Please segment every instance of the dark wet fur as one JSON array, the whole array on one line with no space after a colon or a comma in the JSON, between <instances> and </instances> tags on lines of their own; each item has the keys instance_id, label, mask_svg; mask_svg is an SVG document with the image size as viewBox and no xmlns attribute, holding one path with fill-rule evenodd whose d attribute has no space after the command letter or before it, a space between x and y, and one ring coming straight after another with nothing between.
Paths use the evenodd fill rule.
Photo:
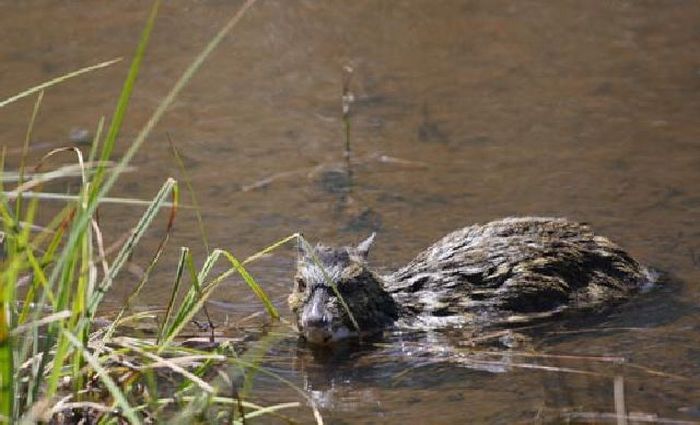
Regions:
<instances>
[{"instance_id":1,"label":"dark wet fur","mask_svg":"<svg viewBox=\"0 0 700 425\"><path fill-rule=\"evenodd\" d=\"M398 319L398 324L413 327L436 328L454 326L476 326L500 323L525 322L573 309L593 309L626 299L653 279L653 275L613 242L594 234L588 226L563 219L525 217L504 219L481 225L470 226L449 234L422 252L406 266L391 275L379 276L368 268L366 258L371 239L356 247L331 248L321 245L316 248L317 258L324 269L330 269L337 287L363 331L378 330ZM290 298L290 303L301 329L305 328L301 317L314 290L328 290L318 266L307 252L299 262L297 272L297 284ZM336 300L329 300L326 309L334 322L352 328L348 315Z\"/></svg>"}]
</instances>

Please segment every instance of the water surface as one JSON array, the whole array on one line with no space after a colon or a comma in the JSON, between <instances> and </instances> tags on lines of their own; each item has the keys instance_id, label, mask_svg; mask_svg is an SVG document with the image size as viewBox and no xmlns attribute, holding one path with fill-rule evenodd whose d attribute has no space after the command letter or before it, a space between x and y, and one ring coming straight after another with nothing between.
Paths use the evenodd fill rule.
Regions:
<instances>
[{"instance_id":1,"label":"water surface","mask_svg":"<svg viewBox=\"0 0 700 425\"><path fill-rule=\"evenodd\" d=\"M670 273L674 282L615 310L603 319L549 326L534 341L536 350L547 353L623 357L639 367L596 361L512 357L510 368L474 366L475 357L465 354L463 335L389 335L380 347L318 359L300 347L287 327L268 356L268 366L312 394L328 423L465 423L561 422L566 412L614 413L613 382L623 380L627 410L679 420L700 421L700 226L700 126L700 4L696 2L611 1L281 1L261 0L211 57L135 158L136 171L124 176L113 195L151 198L167 176L181 177L168 147L167 133L180 148L203 211L209 243L242 257L300 230L310 239L341 243L357 242L373 231L379 232L372 263L382 270L398 267L445 233L459 227L510 215L556 215L587 222L645 263ZM144 2L0 2L3 40L0 44L0 96L6 97L43 80L103 60L132 54L148 10ZM118 149L121 153L190 60L235 10L239 1L172 2L163 5ZM72 128L94 129L100 116L110 115L129 63L125 62L48 90L35 128L33 157L67 143ZM182 210L169 253L138 303L145 307L160 306L168 293L179 244L192 247L202 259L205 252L192 210ZM345 201L331 174L342 168L344 140L340 106L342 67L353 67L352 139L354 184L351 204ZM250 268L283 311L293 272L294 255L290 246ZM0 111L0 142L9 148L8 164L15 167L33 101L25 100ZM219 316L241 317L262 309L238 279L230 279L218 292L212 310ZM141 212L137 207L104 207L101 217L109 243L131 227ZM255 390L262 402L296 400L297 394L261 376ZM156 227L133 259L132 273L145 266L161 235ZM136 273L121 279L107 303L116 309L135 286ZM594 373L553 372L516 366L527 362ZM291 413L304 422L313 419L306 408ZM429 352L415 344L444 347L446 352Z\"/></svg>"}]
</instances>

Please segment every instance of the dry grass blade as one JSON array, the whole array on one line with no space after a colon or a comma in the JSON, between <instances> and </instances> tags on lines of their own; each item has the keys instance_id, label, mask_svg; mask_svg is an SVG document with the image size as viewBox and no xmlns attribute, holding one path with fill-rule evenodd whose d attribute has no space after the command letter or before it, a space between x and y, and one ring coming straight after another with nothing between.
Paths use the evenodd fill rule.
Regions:
<instances>
[{"instance_id":1,"label":"dry grass blade","mask_svg":"<svg viewBox=\"0 0 700 425\"><path fill-rule=\"evenodd\" d=\"M159 365L162 365L181 375L196 385L202 390L213 395L216 391L215 388L194 374L190 372L175 362L144 350L137 346L129 343L123 339L116 339L114 342L139 354L155 362ZM223 361L225 360L225 356L212 356L212 359Z\"/></svg>"},{"instance_id":2,"label":"dry grass blade","mask_svg":"<svg viewBox=\"0 0 700 425\"><path fill-rule=\"evenodd\" d=\"M118 58L98 63L98 64L82 68L77 70L32 87L4 100L0 101L0 108L4 107L23 98L65 81L83 74L112 65L122 60L122 58Z\"/></svg>"},{"instance_id":3,"label":"dry grass blade","mask_svg":"<svg viewBox=\"0 0 700 425\"><path fill-rule=\"evenodd\" d=\"M80 195L69 195L57 193L39 192L23 192L22 197L29 199L52 200L58 201L71 202L81 199ZM140 206L146 206L151 204L151 201L131 198L102 197L99 201L100 204L104 204L109 203L114 204ZM11 199L15 198L17 194L13 192L5 192L4 195ZM173 207L175 204L169 202L165 202L160 205L166 207Z\"/></svg>"},{"instance_id":4,"label":"dry grass blade","mask_svg":"<svg viewBox=\"0 0 700 425\"><path fill-rule=\"evenodd\" d=\"M210 354L201 354L199 355L181 355L181 356L164 359L165 361L161 362L154 359L153 358L154 362L147 365L147 367L151 368L170 367L171 364L180 365L185 365L190 366L202 361L210 360L219 361L225 361L226 357L222 355Z\"/></svg>"},{"instance_id":5,"label":"dry grass blade","mask_svg":"<svg viewBox=\"0 0 700 425\"><path fill-rule=\"evenodd\" d=\"M55 170L41 173L31 172L27 172L23 173L24 177L32 179L23 184L23 185L15 190L19 191L25 191L43 183L61 178L81 177L83 170L90 172L95 170L100 167L104 167L108 170L115 166L115 161L86 161L82 167L77 164L70 164L61 166ZM16 182L22 180L19 172L4 172L0 177L4 183L9 183ZM132 171L136 169L135 167L129 167L128 170Z\"/></svg>"},{"instance_id":6,"label":"dry grass blade","mask_svg":"<svg viewBox=\"0 0 700 425\"><path fill-rule=\"evenodd\" d=\"M67 310L63 310L49 315L42 318L38 320L24 323L14 328L11 333L12 336L17 336L29 330L33 329L58 321L65 320L71 316L71 311Z\"/></svg>"},{"instance_id":7,"label":"dry grass blade","mask_svg":"<svg viewBox=\"0 0 700 425\"><path fill-rule=\"evenodd\" d=\"M107 406L103 404L94 402L58 402L51 410L51 414L52 416L58 413L65 411L75 410L80 411L86 411L91 410L103 413L109 413L114 410L111 406Z\"/></svg>"},{"instance_id":8,"label":"dry grass blade","mask_svg":"<svg viewBox=\"0 0 700 425\"><path fill-rule=\"evenodd\" d=\"M129 404L128 400L110 376L108 371L102 365L99 360L91 355L74 335L63 329L63 334L69 342L82 356L87 362L96 372L109 391L118 406L122 409L121 414L132 424L140 424L141 422L133 408Z\"/></svg>"},{"instance_id":9,"label":"dry grass blade","mask_svg":"<svg viewBox=\"0 0 700 425\"><path fill-rule=\"evenodd\" d=\"M615 413L583 412L571 412L561 415L570 420L574 420L578 423L582 420L592 423L599 423L604 422L619 423L621 418L632 423L640 424L641 423L645 423L669 425L700 425L700 422L696 421L679 420L659 417L655 414L648 414L638 413L626 415L619 415Z\"/></svg>"}]
</instances>

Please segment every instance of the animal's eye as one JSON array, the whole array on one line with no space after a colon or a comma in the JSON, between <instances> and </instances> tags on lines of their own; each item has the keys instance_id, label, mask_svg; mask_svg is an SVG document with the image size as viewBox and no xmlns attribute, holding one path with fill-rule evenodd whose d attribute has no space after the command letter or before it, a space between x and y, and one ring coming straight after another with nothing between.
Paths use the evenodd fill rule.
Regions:
<instances>
[{"instance_id":1,"label":"animal's eye","mask_svg":"<svg viewBox=\"0 0 700 425\"><path fill-rule=\"evenodd\" d=\"M297 290L302 292L305 290L306 286L306 282L301 278L297 277L295 280L296 286L297 286Z\"/></svg>"}]
</instances>

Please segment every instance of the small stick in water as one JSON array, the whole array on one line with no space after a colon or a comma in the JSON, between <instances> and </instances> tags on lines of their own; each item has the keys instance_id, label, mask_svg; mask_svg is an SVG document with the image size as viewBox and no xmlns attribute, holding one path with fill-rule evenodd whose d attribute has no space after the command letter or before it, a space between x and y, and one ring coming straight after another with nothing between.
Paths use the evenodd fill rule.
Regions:
<instances>
[{"instance_id":1,"label":"small stick in water","mask_svg":"<svg viewBox=\"0 0 700 425\"><path fill-rule=\"evenodd\" d=\"M345 134L345 148L344 155L348 182L347 189L348 194L352 189L352 182L351 153L350 135L351 129L351 122L350 118L351 110L351 106L354 101L354 95L350 90L350 86L354 70L351 66L347 65L343 67L342 100L342 119L344 124Z\"/></svg>"}]
</instances>

